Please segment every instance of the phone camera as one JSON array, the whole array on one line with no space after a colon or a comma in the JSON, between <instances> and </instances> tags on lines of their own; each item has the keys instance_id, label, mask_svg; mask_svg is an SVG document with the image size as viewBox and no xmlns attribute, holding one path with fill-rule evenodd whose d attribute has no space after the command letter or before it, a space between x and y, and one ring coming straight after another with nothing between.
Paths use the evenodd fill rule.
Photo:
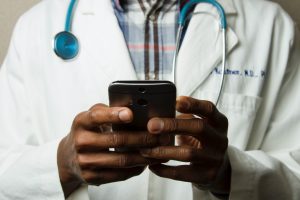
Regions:
<instances>
[{"instance_id":1,"label":"phone camera","mask_svg":"<svg viewBox=\"0 0 300 200\"><path fill-rule=\"evenodd\" d=\"M138 105L143 106L147 106L148 105L148 101L144 99L138 99L137 102Z\"/></svg>"},{"instance_id":2,"label":"phone camera","mask_svg":"<svg viewBox=\"0 0 300 200\"><path fill-rule=\"evenodd\" d=\"M141 93L146 93L146 89L141 87L142 88L140 88L137 90Z\"/></svg>"}]
</instances>

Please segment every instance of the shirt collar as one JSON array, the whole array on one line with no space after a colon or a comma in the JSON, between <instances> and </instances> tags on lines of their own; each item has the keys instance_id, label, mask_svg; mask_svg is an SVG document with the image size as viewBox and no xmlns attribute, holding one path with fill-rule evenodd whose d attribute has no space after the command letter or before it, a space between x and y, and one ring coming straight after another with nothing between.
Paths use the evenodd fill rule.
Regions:
<instances>
[{"instance_id":1,"label":"shirt collar","mask_svg":"<svg viewBox=\"0 0 300 200\"><path fill-rule=\"evenodd\" d=\"M222 6L225 11L226 14L236 14L237 12L233 2L233 0L218 0L218 1ZM127 2L125 1L127 0L112 0L113 4L118 11L123 12L124 12L124 9L122 4ZM187 2L189 1L187 0L181 0L181 4L180 7L181 7Z\"/></svg>"},{"instance_id":2,"label":"shirt collar","mask_svg":"<svg viewBox=\"0 0 300 200\"><path fill-rule=\"evenodd\" d=\"M127 2L127 0L112 0L113 5L115 9L116 9L120 12L124 12L125 11L124 7L125 9L125 5ZM160 7L164 5L164 4L163 2L161 6L158 7ZM184 1L189 1L187 0L181 0Z\"/></svg>"},{"instance_id":3,"label":"shirt collar","mask_svg":"<svg viewBox=\"0 0 300 200\"><path fill-rule=\"evenodd\" d=\"M124 12L124 10L121 3L122 0L112 0L112 2L115 8L120 12Z\"/></svg>"}]
</instances>

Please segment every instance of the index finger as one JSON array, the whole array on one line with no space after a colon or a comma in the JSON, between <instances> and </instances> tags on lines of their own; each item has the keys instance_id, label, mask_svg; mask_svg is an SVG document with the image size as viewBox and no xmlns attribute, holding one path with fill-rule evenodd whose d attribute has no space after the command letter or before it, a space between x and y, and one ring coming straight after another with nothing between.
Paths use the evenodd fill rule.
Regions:
<instances>
[{"instance_id":1,"label":"index finger","mask_svg":"<svg viewBox=\"0 0 300 200\"><path fill-rule=\"evenodd\" d=\"M180 112L184 113L195 114L201 117L206 118L211 122L212 122L219 125L217 126L224 127L224 128L228 126L228 122L227 118L223 114L219 112L215 105L212 102L204 100L200 100L185 96L179 96L177 100L176 105L176 109Z\"/></svg>"},{"instance_id":2,"label":"index finger","mask_svg":"<svg viewBox=\"0 0 300 200\"><path fill-rule=\"evenodd\" d=\"M100 105L96 106L93 106L89 111L83 112L76 116L75 120L74 121L74 125L75 127L82 126L89 128L109 123L128 123L132 121L133 117L132 111L129 108L125 107L108 107L104 105Z\"/></svg>"}]
</instances>

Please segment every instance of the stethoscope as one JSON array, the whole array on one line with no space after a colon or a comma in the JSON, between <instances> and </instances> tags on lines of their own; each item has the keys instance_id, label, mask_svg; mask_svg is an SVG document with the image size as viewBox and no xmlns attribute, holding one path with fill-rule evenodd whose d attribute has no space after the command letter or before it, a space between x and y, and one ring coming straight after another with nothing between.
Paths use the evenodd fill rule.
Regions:
<instances>
[{"instance_id":1,"label":"stethoscope","mask_svg":"<svg viewBox=\"0 0 300 200\"><path fill-rule=\"evenodd\" d=\"M56 35L54 39L54 43L53 47L55 52L57 56L64 60L70 60L74 58L78 55L79 49L80 48L78 40L76 36L71 32L72 20L74 9L76 2L76 0L71 0L70 4L69 5L66 18L65 27L64 31L60 32Z\"/></svg>"},{"instance_id":2,"label":"stethoscope","mask_svg":"<svg viewBox=\"0 0 300 200\"><path fill-rule=\"evenodd\" d=\"M180 12L179 17L178 29L177 33L176 42L176 48L173 60L173 67L172 74L173 82L176 83L176 76L177 60L182 39L184 29L186 25L188 20L195 14L190 12L194 6L200 3L207 3L213 5L217 10L219 14L220 18L220 28L222 29L223 45L223 51L222 49L223 54L222 59L222 72L221 83L219 88L219 92L215 102L216 106L218 104L224 84L224 78L226 62L226 45L227 41L226 34L227 25L225 12L222 6L215 0L189 0L183 7ZM65 25L65 30L55 35L54 42L54 51L58 57L64 60L71 60L77 56L79 52L80 46L77 38L71 31L72 19L76 2L76 0L71 0L68 8Z\"/></svg>"}]
</instances>

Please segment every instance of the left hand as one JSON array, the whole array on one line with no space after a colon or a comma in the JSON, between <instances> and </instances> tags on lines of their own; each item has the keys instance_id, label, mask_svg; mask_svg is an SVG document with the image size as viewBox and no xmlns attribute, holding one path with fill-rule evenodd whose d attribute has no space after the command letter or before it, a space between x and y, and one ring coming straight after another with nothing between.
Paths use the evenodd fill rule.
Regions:
<instances>
[{"instance_id":1,"label":"left hand","mask_svg":"<svg viewBox=\"0 0 300 200\"><path fill-rule=\"evenodd\" d=\"M203 187L212 191L229 192L230 180L228 170L219 170L224 169L224 165L230 165L226 156L228 144L227 133L228 125L228 121L226 117L216 109L215 105L210 102L198 100L188 97L181 97L177 98L176 110L184 114L175 119L163 118L153 118L148 123L148 131L152 134L175 134L178 138L178 146L162 146L140 150L144 157L167 160L175 160L191 163L187 165L171 166L160 164L149 166L150 170L159 176L176 180L190 182ZM217 177L220 177L220 171L224 171L222 175L222 181L215 184Z\"/></svg>"}]
</instances>

